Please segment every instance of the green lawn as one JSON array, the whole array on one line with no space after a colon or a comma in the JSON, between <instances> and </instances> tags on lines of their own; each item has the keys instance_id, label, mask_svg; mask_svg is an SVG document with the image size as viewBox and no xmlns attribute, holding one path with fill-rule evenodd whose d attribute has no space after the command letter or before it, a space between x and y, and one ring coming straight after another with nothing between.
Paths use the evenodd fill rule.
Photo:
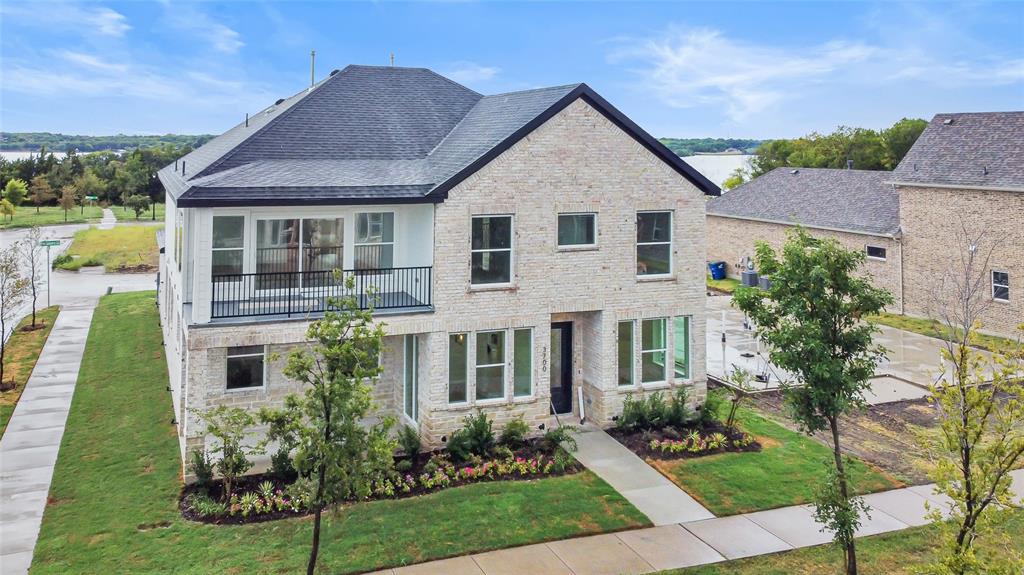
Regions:
<instances>
[{"instance_id":1,"label":"green lawn","mask_svg":"<svg viewBox=\"0 0 1024 575\"><path fill-rule=\"evenodd\" d=\"M912 317L884 312L869 318L873 322L895 328L945 340L949 340L954 337L960 337L961 329L954 330L935 320ZM1008 352L1017 349L1019 344L1015 341L1008 338L977 333L972 334L971 342L974 347L995 351L1004 351Z\"/></svg>"},{"instance_id":2,"label":"green lawn","mask_svg":"<svg viewBox=\"0 0 1024 575\"><path fill-rule=\"evenodd\" d=\"M829 448L805 435L791 431L751 410L741 408L738 419L743 429L755 436L764 447L759 453L725 453L692 459L653 461L655 465L668 477L692 495L717 516L723 516L810 502L814 496L814 491L824 474L826 461L831 466L832 454ZM857 460L852 468L856 493L867 493L903 486L900 482L884 473Z\"/></svg>"},{"instance_id":3,"label":"green lawn","mask_svg":"<svg viewBox=\"0 0 1024 575\"><path fill-rule=\"evenodd\" d=\"M22 320L8 340L5 351L4 364L5 369L4 380L15 383L15 388L8 391L0 392L0 437L5 430L17 403L37 361L59 311L58 305L37 310L36 322L46 327L27 332L21 331L21 328L31 325L32 318L29 316Z\"/></svg>"},{"instance_id":4,"label":"green lawn","mask_svg":"<svg viewBox=\"0 0 1024 575\"><path fill-rule=\"evenodd\" d=\"M102 230L94 227L76 232L72 243L66 253L73 258L58 265L60 269L75 271L83 267L104 265L108 271L116 271L128 269L139 269L139 266L146 266L145 270L155 270L159 262L159 255L156 239L156 232L159 226L129 225L118 225L112 229Z\"/></svg>"},{"instance_id":5,"label":"green lawn","mask_svg":"<svg viewBox=\"0 0 1024 575\"><path fill-rule=\"evenodd\" d=\"M213 526L181 520L176 503L181 488L179 451L167 386L167 374L153 292L110 295L102 298L94 318L32 566L32 574L105 573L296 573L304 568L311 529L309 517L240 526ZM321 552L323 573L349 573L497 548L647 525L646 518L597 477L586 471L575 475L531 481L483 483L408 499L355 504L327 516Z\"/></svg>"},{"instance_id":6,"label":"green lawn","mask_svg":"<svg viewBox=\"0 0 1024 575\"><path fill-rule=\"evenodd\" d=\"M111 209L118 221L129 222L136 221L135 212L129 209L127 210L122 206L118 206L114 205ZM163 221L165 213L165 203L157 203L155 221ZM139 215L138 221L154 221L152 207Z\"/></svg>"},{"instance_id":7,"label":"green lawn","mask_svg":"<svg viewBox=\"0 0 1024 575\"><path fill-rule=\"evenodd\" d=\"M932 560L941 542L939 526L929 525L856 540L859 572L865 575L908 575L919 573L921 568ZM763 556L680 570L664 571L658 575L814 575L830 573L842 573L844 569L841 550L830 544ZM1014 511L1005 526L1007 533L1024 533L1024 512ZM978 540L978 547L982 555L993 553L1005 554L1006 549L992 544L983 537ZM1024 537L1017 537L1009 543L1015 553L1024 553Z\"/></svg>"},{"instance_id":8,"label":"green lawn","mask_svg":"<svg viewBox=\"0 0 1024 575\"><path fill-rule=\"evenodd\" d=\"M0 217L0 229L9 229L14 228L72 223L98 222L102 217L102 208L98 206L85 206L83 215L81 208L77 207L67 212L67 221L65 222L64 210L57 206L41 206L38 215L34 206L24 204L17 209L13 220Z\"/></svg>"},{"instance_id":9,"label":"green lawn","mask_svg":"<svg viewBox=\"0 0 1024 575\"><path fill-rule=\"evenodd\" d=\"M720 280L713 280L709 274L706 279L707 288L729 294L734 293L737 288L741 285L739 280L731 278L727 278Z\"/></svg>"}]
</instances>

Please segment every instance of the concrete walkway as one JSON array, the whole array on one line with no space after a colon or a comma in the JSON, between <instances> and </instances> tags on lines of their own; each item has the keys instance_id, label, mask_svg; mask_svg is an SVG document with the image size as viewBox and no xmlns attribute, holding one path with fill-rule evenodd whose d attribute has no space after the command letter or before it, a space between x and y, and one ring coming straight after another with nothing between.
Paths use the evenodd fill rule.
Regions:
<instances>
[{"instance_id":1,"label":"concrete walkway","mask_svg":"<svg viewBox=\"0 0 1024 575\"><path fill-rule=\"evenodd\" d=\"M30 566L66 421L69 411L88 332L96 302L93 298L78 301L62 308L0 443L0 572L4 575L25 574Z\"/></svg>"},{"instance_id":2,"label":"concrete walkway","mask_svg":"<svg viewBox=\"0 0 1024 575\"><path fill-rule=\"evenodd\" d=\"M588 468L608 483L625 498L649 518L654 525L658 526L714 518L713 514L701 505L696 500L649 465L634 453L602 430L586 425L577 437L578 450L572 454Z\"/></svg>"},{"instance_id":3,"label":"concrete walkway","mask_svg":"<svg viewBox=\"0 0 1024 575\"><path fill-rule=\"evenodd\" d=\"M811 506L800 505L759 512L551 542L459 557L376 572L381 575L506 575L520 573L536 575L602 575L641 574L707 564L829 543L831 536L814 521ZM922 485L864 496L871 510L856 535L860 537L900 530L929 523L926 515L929 509L948 509L948 500L934 493L934 485ZM1024 503L1024 469L1013 472L1017 504Z\"/></svg>"},{"instance_id":4,"label":"concrete walkway","mask_svg":"<svg viewBox=\"0 0 1024 575\"><path fill-rule=\"evenodd\" d=\"M103 215L101 220L97 227L102 230L106 230L114 228L117 222L116 217L113 212L110 208L103 208Z\"/></svg>"}]
</instances>

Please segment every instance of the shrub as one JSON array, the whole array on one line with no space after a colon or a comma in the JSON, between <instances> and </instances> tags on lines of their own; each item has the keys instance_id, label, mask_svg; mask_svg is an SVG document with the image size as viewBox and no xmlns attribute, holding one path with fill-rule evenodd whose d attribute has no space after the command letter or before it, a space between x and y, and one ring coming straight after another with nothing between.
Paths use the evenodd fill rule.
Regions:
<instances>
[{"instance_id":1,"label":"shrub","mask_svg":"<svg viewBox=\"0 0 1024 575\"><path fill-rule=\"evenodd\" d=\"M660 392L654 392L643 398L634 399L631 394L627 396L623 406L623 412L618 421L619 427L626 430L639 430L659 428L665 425L669 418L669 406L664 399L664 395Z\"/></svg>"},{"instance_id":2,"label":"shrub","mask_svg":"<svg viewBox=\"0 0 1024 575\"><path fill-rule=\"evenodd\" d=\"M576 427L568 425L564 425L548 429L541 438L540 445L541 450L546 453L553 453L557 454L558 450L576 451L578 446L574 435L579 432Z\"/></svg>"},{"instance_id":3,"label":"shrub","mask_svg":"<svg viewBox=\"0 0 1024 575\"><path fill-rule=\"evenodd\" d=\"M212 484L213 476L213 463L204 450L194 450L191 455L190 469L195 476L198 484L206 489Z\"/></svg>"},{"instance_id":4,"label":"shrub","mask_svg":"<svg viewBox=\"0 0 1024 575\"><path fill-rule=\"evenodd\" d=\"M412 469L413 465L413 461L409 459L403 459L396 462L395 466L395 470L400 473L406 473Z\"/></svg>"},{"instance_id":5,"label":"shrub","mask_svg":"<svg viewBox=\"0 0 1024 575\"><path fill-rule=\"evenodd\" d=\"M72 261L73 260L72 256L66 253L62 253L54 258L52 261L51 266L52 269L56 269Z\"/></svg>"},{"instance_id":6,"label":"shrub","mask_svg":"<svg viewBox=\"0 0 1024 575\"><path fill-rule=\"evenodd\" d=\"M463 428L455 431L450 435L446 444L446 449L453 459L457 461L465 461L471 455L470 440ZM433 462L433 458L424 466L424 472L431 473L426 469Z\"/></svg>"},{"instance_id":7,"label":"shrub","mask_svg":"<svg viewBox=\"0 0 1024 575\"><path fill-rule=\"evenodd\" d=\"M197 492L192 492L186 498L186 503L195 513L201 517L207 517L220 516L226 514L228 509L224 503L215 501L208 494Z\"/></svg>"},{"instance_id":8,"label":"shrub","mask_svg":"<svg viewBox=\"0 0 1024 575\"><path fill-rule=\"evenodd\" d=\"M418 431L414 426L406 425L401 427L398 433L398 443L403 453L411 459L415 459L421 449L421 438Z\"/></svg>"},{"instance_id":9,"label":"shrub","mask_svg":"<svg viewBox=\"0 0 1024 575\"><path fill-rule=\"evenodd\" d=\"M271 455L271 465L270 472L279 479L287 482L293 480L297 475L291 455L297 444L298 440L295 422L288 411L263 408L258 415L258 421L269 426L265 442L277 442L277 449Z\"/></svg>"},{"instance_id":10,"label":"shrub","mask_svg":"<svg viewBox=\"0 0 1024 575\"><path fill-rule=\"evenodd\" d=\"M574 459L569 452L562 448L559 448L555 450L552 461L552 469L557 472L561 473L572 467L574 464Z\"/></svg>"},{"instance_id":11,"label":"shrub","mask_svg":"<svg viewBox=\"0 0 1024 575\"><path fill-rule=\"evenodd\" d=\"M511 449L515 449L522 446L525 442L526 437L529 432L529 427L521 414L507 424L503 430L501 435L500 442Z\"/></svg>"},{"instance_id":12,"label":"shrub","mask_svg":"<svg viewBox=\"0 0 1024 575\"><path fill-rule=\"evenodd\" d=\"M474 415L465 417L463 427L452 434L447 443L447 448L452 457L458 461L465 461L474 455L482 457L486 457L490 455L496 443L492 423L482 411Z\"/></svg>"},{"instance_id":13,"label":"shrub","mask_svg":"<svg viewBox=\"0 0 1024 575\"><path fill-rule=\"evenodd\" d=\"M687 390L683 387L677 387L672 395L666 410L666 424L677 428L686 427L694 418L694 414L687 404Z\"/></svg>"},{"instance_id":14,"label":"shrub","mask_svg":"<svg viewBox=\"0 0 1024 575\"><path fill-rule=\"evenodd\" d=\"M237 479L252 467L252 463L247 456L262 452L261 447L247 447L242 444L246 429L254 425L255 421L249 413L240 408L232 408L222 405L199 414L206 425L206 432L219 441L211 451L219 456L216 462L216 468L222 477L223 487L223 497L227 500L232 495L232 486Z\"/></svg>"},{"instance_id":15,"label":"shrub","mask_svg":"<svg viewBox=\"0 0 1024 575\"><path fill-rule=\"evenodd\" d=\"M707 394L705 402L701 408L700 413L700 420L702 424L709 425L717 421L720 413L726 401L722 394L712 391Z\"/></svg>"}]
</instances>

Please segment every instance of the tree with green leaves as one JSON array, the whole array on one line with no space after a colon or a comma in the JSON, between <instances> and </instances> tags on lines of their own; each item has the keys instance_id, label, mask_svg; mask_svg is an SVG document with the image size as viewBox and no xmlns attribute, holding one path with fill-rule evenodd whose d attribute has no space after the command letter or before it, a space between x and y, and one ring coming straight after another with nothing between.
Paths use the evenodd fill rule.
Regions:
<instances>
[{"instance_id":1,"label":"tree with green leaves","mask_svg":"<svg viewBox=\"0 0 1024 575\"><path fill-rule=\"evenodd\" d=\"M25 181L20 179L13 179L8 181L4 189L3 199L7 200L13 206L16 208L21 205L28 193L28 187Z\"/></svg>"},{"instance_id":2,"label":"tree with green leaves","mask_svg":"<svg viewBox=\"0 0 1024 575\"><path fill-rule=\"evenodd\" d=\"M147 196L139 194L135 194L128 197L125 202L125 205L135 213L136 220L138 220L141 214L150 207L150 198Z\"/></svg>"},{"instance_id":3,"label":"tree with green leaves","mask_svg":"<svg viewBox=\"0 0 1024 575\"><path fill-rule=\"evenodd\" d=\"M38 214L41 206L55 198L49 179L44 175L38 175L33 178L29 187L30 195L31 200L37 209Z\"/></svg>"},{"instance_id":4,"label":"tree with green leaves","mask_svg":"<svg viewBox=\"0 0 1024 575\"><path fill-rule=\"evenodd\" d=\"M216 469L221 475L223 484L222 497L224 502L229 502L236 480L252 467L250 456L256 455L262 452L262 445L246 446L244 441L247 430L255 425L255 418L244 409L221 405L214 408L203 411L198 414L206 427L206 434L213 437L217 440L209 451L214 456Z\"/></svg>"},{"instance_id":5,"label":"tree with green leaves","mask_svg":"<svg viewBox=\"0 0 1024 575\"><path fill-rule=\"evenodd\" d=\"M749 180L750 174L745 168L740 167L735 169L723 183L722 188L724 190L730 190L744 183Z\"/></svg>"},{"instance_id":6,"label":"tree with green leaves","mask_svg":"<svg viewBox=\"0 0 1024 575\"><path fill-rule=\"evenodd\" d=\"M382 325L373 323L372 309L360 309L359 301L355 295L329 299L329 308L324 317L311 323L307 331L309 346L296 348L288 356L284 372L287 377L303 384L303 395L290 395L285 402L286 417L295 423L296 444L294 465L299 474L314 479L315 489L311 502L314 513L312 543L306 574L312 575L316 567L321 533L321 516L325 507L343 499L366 496L374 479L392 471L395 442L389 438L389 430L394 423L393 417L386 417L374 425L365 425L364 421L374 407L368 382L382 372L378 362L384 330ZM354 277L345 279L345 294L355 294Z\"/></svg>"},{"instance_id":7,"label":"tree with green leaves","mask_svg":"<svg viewBox=\"0 0 1024 575\"><path fill-rule=\"evenodd\" d=\"M833 454L830 472L818 492L815 518L833 532L836 543L844 549L847 575L856 575L857 569L854 535L860 523L860 513L867 510L862 500L852 498L846 461L841 450L840 416L865 404L864 393L879 361L884 357L884 349L874 344L872 338L877 328L864 319L881 311L894 300L887 291L875 287L859 271L865 257L863 252L845 249L835 240L814 238L801 228L794 228L779 255L765 242L757 242L756 261L759 271L772 279L769 289L739 288L734 298L735 304L754 320L757 337L768 346L770 362L796 375L799 384L783 387L786 404L793 418L804 432L811 434L826 430L830 432Z\"/></svg>"},{"instance_id":8,"label":"tree with green leaves","mask_svg":"<svg viewBox=\"0 0 1024 575\"><path fill-rule=\"evenodd\" d=\"M929 123L922 119L912 119L904 118L881 132L886 151L888 169L894 169L905 156Z\"/></svg>"},{"instance_id":9,"label":"tree with green leaves","mask_svg":"<svg viewBox=\"0 0 1024 575\"><path fill-rule=\"evenodd\" d=\"M104 184L91 169L87 169L83 174L75 179L74 184L76 199L81 207L82 214L84 214L84 205L88 196L100 196L105 188Z\"/></svg>"},{"instance_id":10,"label":"tree with green leaves","mask_svg":"<svg viewBox=\"0 0 1024 575\"><path fill-rule=\"evenodd\" d=\"M6 216L9 220L13 220L16 210L13 204L5 198L5 199L0 200L0 215Z\"/></svg>"},{"instance_id":11,"label":"tree with green leaves","mask_svg":"<svg viewBox=\"0 0 1024 575\"><path fill-rule=\"evenodd\" d=\"M68 184L62 187L59 202L60 207L63 209L65 223L68 218L67 213L74 208L77 196L77 188L72 184Z\"/></svg>"},{"instance_id":12,"label":"tree with green leaves","mask_svg":"<svg viewBox=\"0 0 1024 575\"><path fill-rule=\"evenodd\" d=\"M18 248L18 254L27 272L27 279L29 283L29 290L31 306L31 328L35 328L37 324L37 306L39 287L42 280L42 272L46 269L43 261L41 241L43 237L41 228L33 225L28 231L23 240L15 244Z\"/></svg>"},{"instance_id":13,"label":"tree with green leaves","mask_svg":"<svg viewBox=\"0 0 1024 575\"><path fill-rule=\"evenodd\" d=\"M1024 556L1010 552L981 556L975 552L975 542L982 537L992 544L1009 543L1006 531L1002 529L1012 500L1010 472L1024 464L1024 348L1018 338L1016 347L995 349L988 355L973 348L972 337L981 326L980 319L991 305L988 276L992 252L999 243L984 232L972 233L962 221L953 243L961 247L959 257L950 258L952 265L932 287L930 315L947 328L942 351L944 370L942 381L932 386L930 400L936 408L940 433L938 438L922 433L917 438L935 462L930 474L936 485L936 491L952 500L953 506L948 515L935 508L931 514L944 534L941 552L928 571L936 574L999 573L1024 573Z\"/></svg>"},{"instance_id":14,"label":"tree with green leaves","mask_svg":"<svg viewBox=\"0 0 1024 575\"><path fill-rule=\"evenodd\" d=\"M18 245L15 244L0 250L0 382L4 381L5 352L8 340L7 331L9 323L15 319L14 314L27 296L29 288L29 280L22 275Z\"/></svg>"}]
</instances>

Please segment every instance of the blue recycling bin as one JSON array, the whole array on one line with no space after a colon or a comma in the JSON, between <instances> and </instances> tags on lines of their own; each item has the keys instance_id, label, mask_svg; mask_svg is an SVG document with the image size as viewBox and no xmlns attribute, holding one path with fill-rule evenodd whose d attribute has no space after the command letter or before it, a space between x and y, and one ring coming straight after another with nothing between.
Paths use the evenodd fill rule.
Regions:
<instances>
[{"instance_id":1,"label":"blue recycling bin","mask_svg":"<svg viewBox=\"0 0 1024 575\"><path fill-rule=\"evenodd\" d=\"M726 278L726 262L722 261L717 261L715 262L710 262L708 265L709 271L713 280L721 280Z\"/></svg>"}]
</instances>

